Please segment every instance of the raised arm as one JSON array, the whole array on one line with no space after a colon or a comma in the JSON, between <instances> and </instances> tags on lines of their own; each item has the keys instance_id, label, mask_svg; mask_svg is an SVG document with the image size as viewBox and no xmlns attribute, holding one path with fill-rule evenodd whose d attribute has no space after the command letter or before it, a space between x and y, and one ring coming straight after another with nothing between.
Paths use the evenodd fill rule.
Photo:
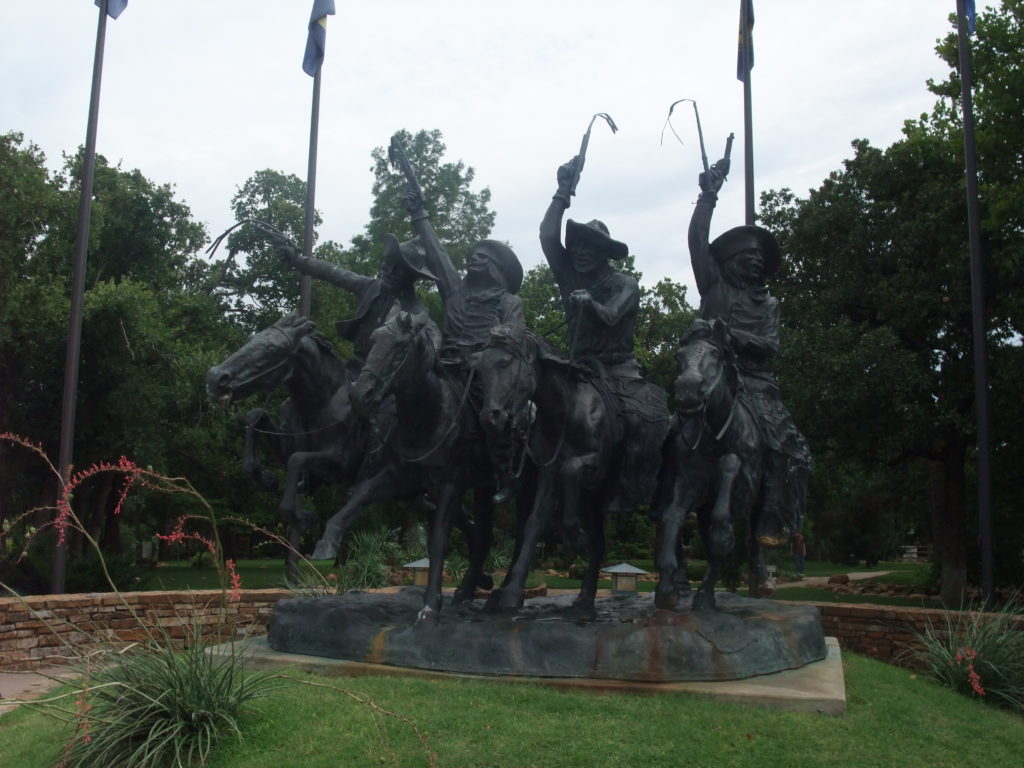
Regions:
<instances>
[{"instance_id":1,"label":"raised arm","mask_svg":"<svg viewBox=\"0 0 1024 768\"><path fill-rule=\"evenodd\" d=\"M702 295L719 280L718 268L710 252L709 232L711 220L717 200L718 192L724 183L729 167L729 159L723 158L717 162L706 172L699 175L699 183L702 191L698 198L689 226L688 241L692 267L698 290Z\"/></svg>"},{"instance_id":2,"label":"raised arm","mask_svg":"<svg viewBox=\"0 0 1024 768\"><path fill-rule=\"evenodd\" d=\"M460 282L459 276L446 250L437 237L430 222L420 193L409 184L403 197L403 201L410 218L414 230L421 239L425 248L427 266L438 278L437 284L442 300L447 302L448 298L456 289Z\"/></svg>"},{"instance_id":3,"label":"raised arm","mask_svg":"<svg viewBox=\"0 0 1024 768\"><path fill-rule=\"evenodd\" d=\"M306 257L298 253L294 246L287 244L280 244L275 247L275 252L283 262L302 273L344 289L358 296L362 296L368 286L373 282L374 278L358 274L340 266L318 259Z\"/></svg>"},{"instance_id":4,"label":"raised arm","mask_svg":"<svg viewBox=\"0 0 1024 768\"><path fill-rule=\"evenodd\" d=\"M540 238L542 250L558 282L562 283L561 276L568 267L567 261L568 257L561 240L561 229L564 212L569 208L571 184L576 176L576 167L577 157L559 167L557 174L558 187L540 225Z\"/></svg>"}]
</instances>

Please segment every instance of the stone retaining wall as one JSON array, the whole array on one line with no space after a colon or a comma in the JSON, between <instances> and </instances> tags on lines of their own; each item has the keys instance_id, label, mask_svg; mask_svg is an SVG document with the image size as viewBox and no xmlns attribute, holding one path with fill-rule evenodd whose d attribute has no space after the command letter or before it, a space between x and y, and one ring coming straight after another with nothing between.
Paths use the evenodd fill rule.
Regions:
<instances>
[{"instance_id":1,"label":"stone retaining wall","mask_svg":"<svg viewBox=\"0 0 1024 768\"><path fill-rule=\"evenodd\" d=\"M30 669L66 661L74 655L97 646L142 641L152 629L183 644L198 630L205 638L264 634L275 602L290 595L282 589L242 590L236 600L224 604L221 590L152 592L99 593L31 596L23 598L0 598L0 669Z\"/></svg>"},{"instance_id":2,"label":"stone retaining wall","mask_svg":"<svg viewBox=\"0 0 1024 768\"><path fill-rule=\"evenodd\" d=\"M824 635L838 637L842 649L851 651L883 661L894 663L909 663L904 657L904 652L916 646L916 633L923 633L930 627L943 632L950 622L955 627L960 613L935 609L865 604L833 603L814 603L820 608ZM1024 617L1018 617L1015 623L1017 631L1024 631Z\"/></svg>"},{"instance_id":3,"label":"stone retaining wall","mask_svg":"<svg viewBox=\"0 0 1024 768\"><path fill-rule=\"evenodd\" d=\"M146 638L140 619L149 628L158 628L181 644L191 636L193 626L199 626L204 636L263 635L275 602L291 594L284 589L240 590L239 599L224 607L220 590L198 591L71 594L0 599L0 669L30 669L59 662L70 656L69 645L81 651L109 642L135 642ZM948 617L955 622L956 615L942 610L862 604L814 603L820 608L825 635L837 637L842 648L886 662L899 661L900 653L915 644L915 631L922 632L930 625L945 628ZM1017 622L1017 629L1024 632L1024 617Z\"/></svg>"}]
</instances>

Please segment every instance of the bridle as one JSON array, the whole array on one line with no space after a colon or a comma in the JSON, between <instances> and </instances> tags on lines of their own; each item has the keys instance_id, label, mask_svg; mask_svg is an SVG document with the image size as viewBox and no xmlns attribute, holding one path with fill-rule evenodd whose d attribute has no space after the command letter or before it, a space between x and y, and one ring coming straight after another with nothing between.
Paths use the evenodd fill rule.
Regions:
<instances>
[{"instance_id":1,"label":"bridle","mask_svg":"<svg viewBox=\"0 0 1024 768\"><path fill-rule=\"evenodd\" d=\"M691 409L683 409L677 408L677 412L682 416L696 420L700 426L700 430L692 446L687 439L684 432L680 429L680 438L690 452L695 452L702 442L704 435L712 433L714 429L707 419L707 410L709 402L722 383L728 362L723 362L711 384L707 387L705 395L699 406ZM726 419L713 438L716 442L720 441L732 423L738 398L737 394L733 394ZM725 353L720 346L709 339L695 336L694 341L701 341Z\"/></svg>"},{"instance_id":2,"label":"bridle","mask_svg":"<svg viewBox=\"0 0 1024 768\"><path fill-rule=\"evenodd\" d=\"M288 347L288 352L275 364L269 368L258 373L232 386L232 391L239 389L258 381L276 372L283 367L291 363L293 355L307 334L303 334L293 339L290 335L275 324L262 331L261 334L272 330L283 336Z\"/></svg>"}]
</instances>

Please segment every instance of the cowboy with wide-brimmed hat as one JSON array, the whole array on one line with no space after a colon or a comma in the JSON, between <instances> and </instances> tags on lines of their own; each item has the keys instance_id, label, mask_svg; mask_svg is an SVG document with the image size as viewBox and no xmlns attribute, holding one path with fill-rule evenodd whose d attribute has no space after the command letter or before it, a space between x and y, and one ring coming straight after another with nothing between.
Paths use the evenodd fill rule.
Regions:
<instances>
[{"instance_id":1,"label":"cowboy with wide-brimmed hat","mask_svg":"<svg viewBox=\"0 0 1024 768\"><path fill-rule=\"evenodd\" d=\"M610 393L614 421L625 425L621 445L622 465L615 468L616 479L609 487L610 509L627 509L648 501L653 493L662 442L667 431L668 417L663 390L653 395L634 356L634 331L640 303L640 290L636 278L616 268L613 263L625 260L629 254L628 245L613 238L604 222L595 219L582 223L569 219L566 223L564 247L560 235L562 219L580 176L581 160L577 155L557 171L558 187L540 225L540 237L542 248L559 288L568 323L568 337L572 359L589 370L601 389ZM569 530L579 522L566 519L565 524Z\"/></svg>"},{"instance_id":2,"label":"cowboy with wide-brimmed hat","mask_svg":"<svg viewBox=\"0 0 1024 768\"><path fill-rule=\"evenodd\" d=\"M425 265L426 250L419 238L400 243L396 236L389 233L384 236L384 251L379 277L374 278L358 274L336 264L299 254L291 244L277 245L276 252L284 262L298 271L342 288L358 297L359 301L355 316L336 322L336 332L343 338L354 344L354 364L357 369L370 349L370 334L384 322L394 302L398 301L403 310L410 313L429 315L415 291L415 283L419 280L437 281L436 275Z\"/></svg>"},{"instance_id":3,"label":"cowboy with wide-brimmed hat","mask_svg":"<svg viewBox=\"0 0 1024 768\"><path fill-rule=\"evenodd\" d=\"M724 158L699 175L700 193L690 221L688 237L691 262L701 299L700 316L705 321L716 319L726 322L742 382L740 396L757 417L768 448L762 504L755 535L763 545L780 546L801 529L808 476L812 464L809 447L782 403L779 387L772 369L772 361L779 348L779 310L777 301L768 291L765 280L777 273L781 266L781 252L776 238L763 227L752 225L733 227L709 243L710 224L718 195L729 169L729 160Z\"/></svg>"}]
</instances>

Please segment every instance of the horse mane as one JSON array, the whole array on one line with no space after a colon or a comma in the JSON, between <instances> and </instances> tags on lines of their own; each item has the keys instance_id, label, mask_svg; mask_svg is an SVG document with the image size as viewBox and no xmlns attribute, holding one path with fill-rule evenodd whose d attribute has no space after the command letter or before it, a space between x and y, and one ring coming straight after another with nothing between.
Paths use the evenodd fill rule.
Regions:
<instances>
[{"instance_id":1,"label":"horse mane","mask_svg":"<svg viewBox=\"0 0 1024 768\"><path fill-rule=\"evenodd\" d=\"M315 343L321 353L334 358L340 360L333 344L325 335L318 331L314 330L306 337Z\"/></svg>"}]
</instances>

